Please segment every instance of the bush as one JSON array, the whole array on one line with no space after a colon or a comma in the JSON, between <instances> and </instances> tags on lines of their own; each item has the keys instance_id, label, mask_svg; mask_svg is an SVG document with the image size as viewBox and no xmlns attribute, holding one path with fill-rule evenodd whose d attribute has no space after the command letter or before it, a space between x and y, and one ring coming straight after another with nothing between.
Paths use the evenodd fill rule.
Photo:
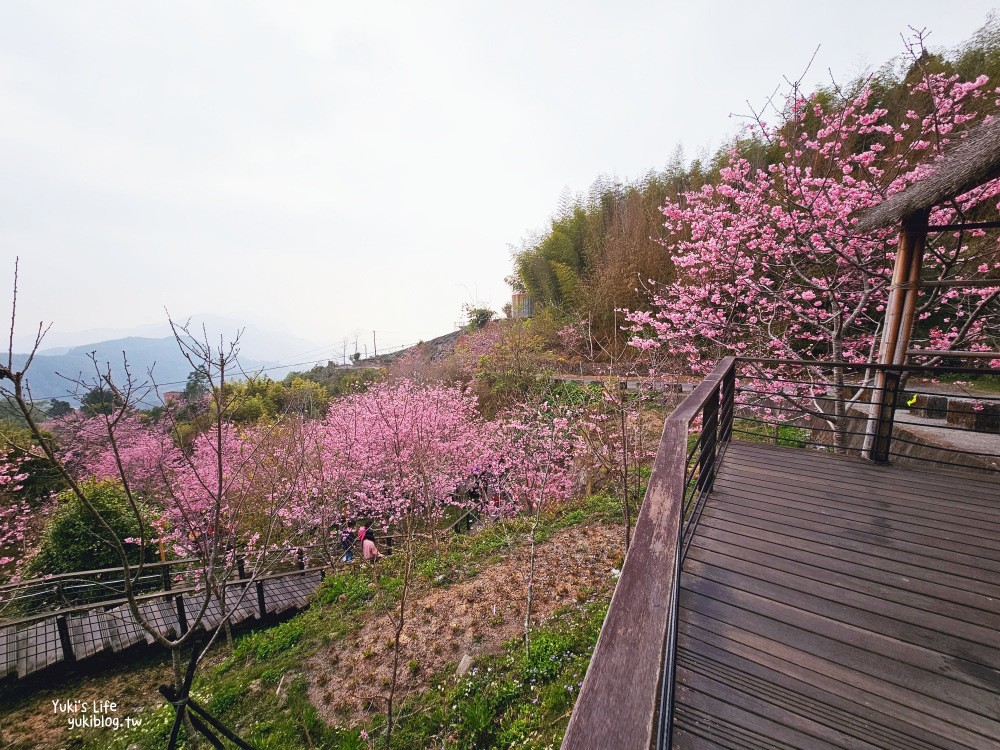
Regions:
<instances>
[{"instance_id":1,"label":"bush","mask_svg":"<svg viewBox=\"0 0 1000 750\"><path fill-rule=\"evenodd\" d=\"M70 489L59 493L57 510L45 526L38 553L29 563L28 572L33 575L66 573L81 570L120 566L120 559L107 532ZM87 498L120 540L140 537L140 522L129 503L121 486L113 482L92 480L82 483L81 488ZM125 544L130 563L139 563L141 552L136 542ZM149 524L150 512L143 506L138 506L147 539L151 532ZM157 559L156 546L147 541L145 555L146 561Z\"/></svg>"}]
</instances>

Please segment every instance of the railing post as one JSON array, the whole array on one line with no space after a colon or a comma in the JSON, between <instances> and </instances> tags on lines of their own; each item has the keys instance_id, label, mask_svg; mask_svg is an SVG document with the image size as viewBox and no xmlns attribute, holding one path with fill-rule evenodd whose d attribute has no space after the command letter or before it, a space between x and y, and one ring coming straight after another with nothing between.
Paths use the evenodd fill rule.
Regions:
<instances>
[{"instance_id":1,"label":"railing post","mask_svg":"<svg viewBox=\"0 0 1000 750\"><path fill-rule=\"evenodd\" d=\"M240 579L246 579L245 564L244 557L240 555L236 557L237 565L238 575Z\"/></svg>"},{"instance_id":2,"label":"railing post","mask_svg":"<svg viewBox=\"0 0 1000 750\"><path fill-rule=\"evenodd\" d=\"M68 628L68 623L65 615L61 615L56 618L57 629L65 662L71 663L76 661Z\"/></svg>"},{"instance_id":3,"label":"railing post","mask_svg":"<svg viewBox=\"0 0 1000 750\"><path fill-rule=\"evenodd\" d=\"M723 377L721 390L719 442L723 446L729 442L732 434L735 412L735 395L736 365L735 361Z\"/></svg>"},{"instance_id":4,"label":"railing post","mask_svg":"<svg viewBox=\"0 0 1000 750\"><path fill-rule=\"evenodd\" d=\"M171 589L171 585L170 564L168 563L161 566L161 573L163 588L165 591L169 591Z\"/></svg>"},{"instance_id":5,"label":"railing post","mask_svg":"<svg viewBox=\"0 0 1000 750\"><path fill-rule=\"evenodd\" d=\"M877 463L888 463L890 456L894 416L897 404L900 379L900 372L895 370L886 370L883 374L881 389L877 393L879 401L875 431L870 460Z\"/></svg>"},{"instance_id":6,"label":"railing post","mask_svg":"<svg viewBox=\"0 0 1000 750\"><path fill-rule=\"evenodd\" d=\"M716 466L716 453L718 440L720 395L722 390L717 385L704 403L702 415L702 439L701 453L699 457L699 475L697 485L698 493L707 492L713 484Z\"/></svg>"},{"instance_id":7,"label":"railing post","mask_svg":"<svg viewBox=\"0 0 1000 750\"><path fill-rule=\"evenodd\" d=\"M267 614L266 605L263 582L259 580L256 583L256 589L259 611L261 619L266 618Z\"/></svg>"},{"instance_id":8,"label":"railing post","mask_svg":"<svg viewBox=\"0 0 1000 750\"><path fill-rule=\"evenodd\" d=\"M183 636L188 632L188 626L185 608L183 600L183 594L179 594L175 596L176 609L180 631L180 635Z\"/></svg>"},{"instance_id":9,"label":"railing post","mask_svg":"<svg viewBox=\"0 0 1000 750\"><path fill-rule=\"evenodd\" d=\"M300 547L297 551L297 566L300 571L304 571L305 567L304 556L304 550Z\"/></svg>"}]
</instances>

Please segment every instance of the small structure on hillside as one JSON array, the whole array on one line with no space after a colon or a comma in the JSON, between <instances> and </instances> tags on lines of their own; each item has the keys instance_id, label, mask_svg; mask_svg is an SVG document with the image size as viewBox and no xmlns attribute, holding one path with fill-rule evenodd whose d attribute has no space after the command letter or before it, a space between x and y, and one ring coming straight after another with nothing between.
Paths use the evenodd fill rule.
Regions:
<instances>
[{"instance_id":1,"label":"small structure on hillside","mask_svg":"<svg viewBox=\"0 0 1000 750\"><path fill-rule=\"evenodd\" d=\"M511 308L512 318L516 320L529 318L534 315L535 301L531 296L523 292L516 292L512 295Z\"/></svg>"}]
</instances>

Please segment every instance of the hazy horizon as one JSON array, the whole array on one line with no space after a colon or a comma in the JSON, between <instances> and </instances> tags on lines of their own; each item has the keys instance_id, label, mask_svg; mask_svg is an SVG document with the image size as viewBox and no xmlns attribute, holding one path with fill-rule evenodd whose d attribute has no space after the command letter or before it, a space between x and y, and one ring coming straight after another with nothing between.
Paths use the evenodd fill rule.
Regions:
<instances>
[{"instance_id":1,"label":"hazy horizon","mask_svg":"<svg viewBox=\"0 0 1000 750\"><path fill-rule=\"evenodd\" d=\"M610 6L598 3L505 4L502 9L449 2L422 7L400 2L342 8L318 2L284 6L228 2L125 5L116 3L5 4L0 10L0 92L8 114L0 123L0 276L0 308L8 310L15 255L20 256L19 341L31 334L39 320L54 321L52 341L71 341L73 332L128 331L166 322L164 307L178 314L196 311L243 321L334 351L346 339L370 345L373 329L380 348L413 343L453 331L465 304L503 308L511 248L544 228L564 195L584 194L601 174L628 180L665 166L680 144L688 161L727 142L747 112L804 70L819 46L805 85L850 79L899 55L908 26L928 28L931 48L953 48L983 24L992 3L886 2L791 3L775 0L752 5L733 1L699 7L647 2Z\"/></svg>"}]
</instances>

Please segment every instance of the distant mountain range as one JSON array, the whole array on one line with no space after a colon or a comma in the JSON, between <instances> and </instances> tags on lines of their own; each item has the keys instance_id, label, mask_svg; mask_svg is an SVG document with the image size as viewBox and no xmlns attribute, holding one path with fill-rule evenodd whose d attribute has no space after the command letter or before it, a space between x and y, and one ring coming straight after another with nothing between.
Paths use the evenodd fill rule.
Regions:
<instances>
[{"instance_id":1,"label":"distant mountain range","mask_svg":"<svg viewBox=\"0 0 1000 750\"><path fill-rule=\"evenodd\" d=\"M44 346L50 341L48 336L32 362L28 374L28 383L35 400L60 399L77 405L78 400L73 393L76 387L72 380L84 379L92 382L97 374L91 352L103 371L110 367L115 382L123 382L125 378L125 361L134 380L155 382L161 392L183 390L191 367L181 354L172 335L153 337L132 335L76 345L65 345L67 341L80 340L81 334L63 334L51 336L54 346ZM247 375L263 372L273 379L281 380L288 372L307 369L316 362L326 362L333 347L317 347L314 343L295 337L246 326L240 341L240 366ZM200 336L203 322L209 333L210 341L215 344L219 337L211 331L232 331L222 337L227 343L240 327L233 321L203 316L189 330ZM26 353L14 354L15 366L21 368L28 357ZM29 345L22 338L18 343L26 350ZM234 373L234 379L242 379L243 375Z\"/></svg>"}]
</instances>

